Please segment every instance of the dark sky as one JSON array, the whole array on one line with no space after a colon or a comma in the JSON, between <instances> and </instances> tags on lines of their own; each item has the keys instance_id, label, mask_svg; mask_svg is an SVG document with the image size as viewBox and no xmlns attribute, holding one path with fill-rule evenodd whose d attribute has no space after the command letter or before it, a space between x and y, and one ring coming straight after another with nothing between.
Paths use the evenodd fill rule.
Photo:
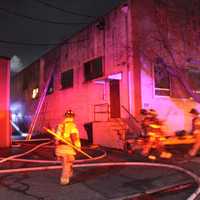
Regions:
<instances>
[{"instance_id":1,"label":"dark sky","mask_svg":"<svg viewBox=\"0 0 200 200\"><path fill-rule=\"evenodd\" d=\"M69 38L72 34L96 19L96 17L101 16L120 3L123 0L0 0L0 28L1 26L0 35L0 56L12 57L12 70L18 70L25 66L31 63L47 50L51 46L35 46L29 45L25 46L15 45L12 42L41 44L42 43L48 44L57 43L65 37ZM69 12L63 12L54 8L50 7L51 5ZM43 20L47 20L52 22L43 22ZM56 23L64 23L62 24L54 24ZM75 14L70 14L71 12ZM69 23L74 23L70 25Z\"/></svg>"}]
</instances>

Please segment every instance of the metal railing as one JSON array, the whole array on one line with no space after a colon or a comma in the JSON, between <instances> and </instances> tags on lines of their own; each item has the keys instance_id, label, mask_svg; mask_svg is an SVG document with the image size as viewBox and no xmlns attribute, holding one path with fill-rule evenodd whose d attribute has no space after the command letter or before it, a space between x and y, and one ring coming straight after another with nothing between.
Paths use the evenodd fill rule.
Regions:
<instances>
[{"instance_id":1,"label":"metal railing","mask_svg":"<svg viewBox=\"0 0 200 200\"><path fill-rule=\"evenodd\" d=\"M121 106L126 113L128 114L130 120L131 119L133 120L137 123L139 123L137 119L131 114L125 106L121 105Z\"/></svg>"},{"instance_id":2,"label":"metal railing","mask_svg":"<svg viewBox=\"0 0 200 200\"><path fill-rule=\"evenodd\" d=\"M128 118L124 120L127 120L125 121L128 126L129 131L127 133L127 138L132 137L136 137L141 135L142 131L141 124L127 109L122 105L121 106L126 113L128 114Z\"/></svg>"}]
</instances>

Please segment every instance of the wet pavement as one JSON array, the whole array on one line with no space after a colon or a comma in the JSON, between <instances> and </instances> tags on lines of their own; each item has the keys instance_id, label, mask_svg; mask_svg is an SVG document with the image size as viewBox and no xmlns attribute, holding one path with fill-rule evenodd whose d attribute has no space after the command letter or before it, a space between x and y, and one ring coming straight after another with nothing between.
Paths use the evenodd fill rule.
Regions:
<instances>
[{"instance_id":1,"label":"wet pavement","mask_svg":"<svg viewBox=\"0 0 200 200\"><path fill-rule=\"evenodd\" d=\"M197 186L193 179L184 173L176 170L163 167L147 166L111 166L98 166L102 163L135 162L161 163L179 166L189 170L200 176L200 157L196 157L191 159L187 159L183 156L188 150L188 148L179 146L174 148L170 147L169 150L173 153L173 157L171 160L159 159L155 161L151 161L146 158L143 158L137 151L134 155L130 155L125 152L106 148L91 148L85 147L82 149L93 157L99 158L99 159L88 161L83 155L78 155L77 158L79 164L75 164L74 174L69 185L65 186L61 186L59 183L59 177L62 169L53 170L37 171L17 173L0 174L0 199L23 200L104 200L108 199L113 200L135 200L137 196L147 193L154 199L159 200L186 200L195 190ZM28 159L51 160L55 160L53 148L51 144L40 148L31 153L20 158ZM30 163L19 161L9 161L0 163L0 170L7 169L22 168L54 165L58 165L60 164L52 163L47 164L43 163ZM30 150L36 145L32 144L26 145L22 144L20 145L15 145L9 149L2 149L0 153L0 157L6 157L10 155L15 155ZM96 166L88 167L80 167L80 165L84 165L88 163L95 163ZM162 187L162 191L158 190Z\"/></svg>"}]
</instances>

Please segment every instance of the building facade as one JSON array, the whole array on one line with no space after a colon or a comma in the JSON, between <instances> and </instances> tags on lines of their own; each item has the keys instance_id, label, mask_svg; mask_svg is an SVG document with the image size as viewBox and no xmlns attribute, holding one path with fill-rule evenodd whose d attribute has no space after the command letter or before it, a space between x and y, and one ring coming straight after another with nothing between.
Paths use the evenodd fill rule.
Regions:
<instances>
[{"instance_id":1,"label":"building facade","mask_svg":"<svg viewBox=\"0 0 200 200\"><path fill-rule=\"evenodd\" d=\"M167 1L161 1L129 0L111 11L110 13L85 28L44 55L32 64L15 76L12 85L12 112L16 114L21 112L29 126L33 118L40 103L42 104L34 130L41 132L43 126L54 128L62 120L67 109L72 109L75 113L78 126L80 130L80 136L84 139L88 139L88 135L84 125L92 125L92 143L117 148L123 148L123 143L125 135L127 129L134 129L136 125L134 121L134 117L139 118L139 113L141 108L152 108L156 109L160 117L166 122L168 129L167 134L172 135L175 131L185 129L189 131L191 126L191 119L189 115L189 110L194 107L198 108L199 104L188 94L188 90L198 93L198 72L195 65L192 65L193 70L188 73L189 65L186 61L198 60L197 52L189 50L185 43L188 37L190 39L196 35L188 31L185 35L184 44L180 33L182 23L193 18L174 20L177 17L172 5ZM178 74L176 69L186 71L187 77L189 73L195 73L196 80L192 83L197 88L193 91L190 87L186 88ZM47 94L43 101L41 100L46 87ZM190 29L190 24L184 27ZM183 58L186 64L182 64ZM191 43L191 49L194 49Z\"/></svg>"}]
</instances>

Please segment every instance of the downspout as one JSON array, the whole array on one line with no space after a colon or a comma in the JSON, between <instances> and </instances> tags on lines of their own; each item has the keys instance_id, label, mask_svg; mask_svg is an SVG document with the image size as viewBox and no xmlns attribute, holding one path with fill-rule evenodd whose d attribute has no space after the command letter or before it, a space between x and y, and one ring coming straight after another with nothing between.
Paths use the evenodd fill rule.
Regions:
<instances>
[{"instance_id":1,"label":"downspout","mask_svg":"<svg viewBox=\"0 0 200 200\"><path fill-rule=\"evenodd\" d=\"M128 109L129 113L132 113L133 111L132 104L133 98L131 90L132 90L132 85L130 68L129 61L129 30L128 23L129 13L129 9L128 5L125 4L123 9L125 16L125 26L126 42L126 56L127 62L126 60L127 64L126 62L127 68L127 80L128 96Z\"/></svg>"},{"instance_id":2,"label":"downspout","mask_svg":"<svg viewBox=\"0 0 200 200\"><path fill-rule=\"evenodd\" d=\"M133 71L133 76L132 74L133 80L133 90L134 96L133 95L134 114L132 114L136 117L138 117L140 113L140 111L142 107L142 103L141 84L141 65L139 49L139 34L138 25L139 27L138 17L140 13L139 9L140 9L141 0L128 0L128 3L130 11L130 25L131 29L130 33L131 37L131 47L133 55L132 57Z\"/></svg>"}]
</instances>

